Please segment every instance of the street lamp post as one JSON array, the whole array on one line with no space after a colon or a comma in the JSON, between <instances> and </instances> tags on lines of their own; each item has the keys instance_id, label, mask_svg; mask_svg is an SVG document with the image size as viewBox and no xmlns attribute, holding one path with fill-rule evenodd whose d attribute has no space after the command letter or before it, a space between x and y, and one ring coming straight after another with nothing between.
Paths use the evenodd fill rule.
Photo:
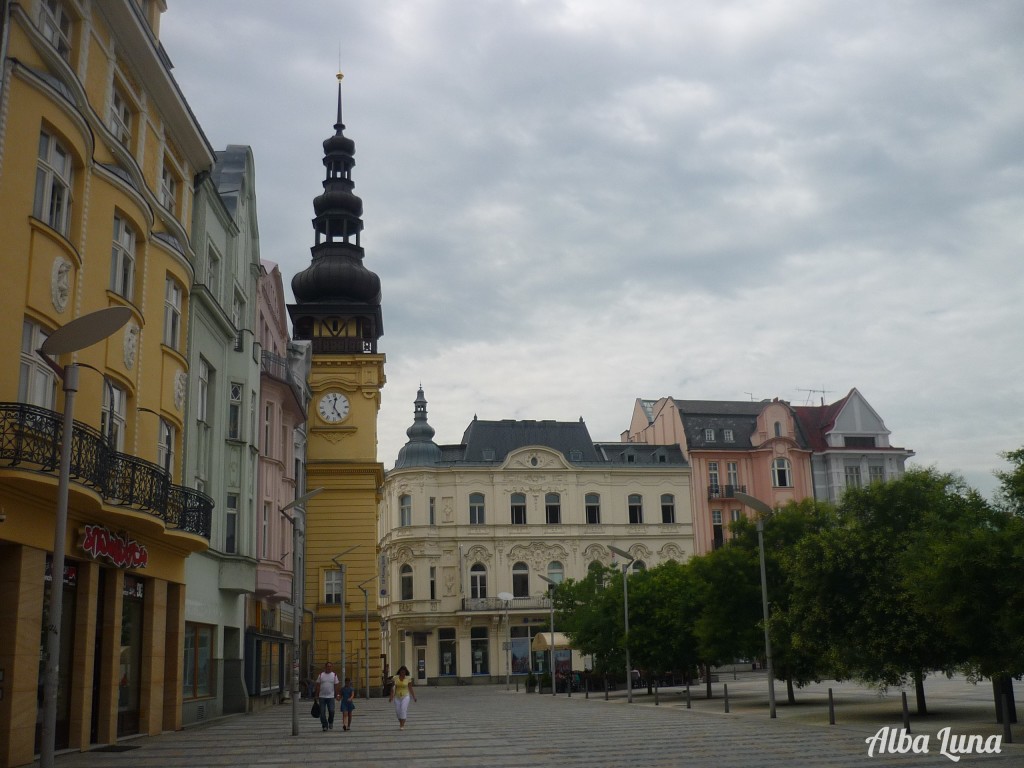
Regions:
<instances>
[{"instance_id":1,"label":"street lamp post","mask_svg":"<svg viewBox=\"0 0 1024 768\"><path fill-rule=\"evenodd\" d=\"M511 643L510 638L509 613L510 603L515 598L513 594L506 592L499 592L498 599L503 601L505 605L506 633L506 640L505 644L506 656L506 691L508 691L510 686Z\"/></svg>"},{"instance_id":2,"label":"street lamp post","mask_svg":"<svg viewBox=\"0 0 1024 768\"><path fill-rule=\"evenodd\" d=\"M632 670L630 661L629 644L628 574L628 567L635 561L635 557L626 551L610 545L608 545L609 550L622 557L627 561L622 564L623 582L624 604L624 616L626 672L627 702L632 704Z\"/></svg>"},{"instance_id":3,"label":"street lamp post","mask_svg":"<svg viewBox=\"0 0 1024 768\"><path fill-rule=\"evenodd\" d=\"M365 697L368 701L370 697L370 658L369 635L368 612L368 591L365 587L365 585L375 580L377 576L373 576L356 586L364 594L364 620L365 664Z\"/></svg>"},{"instance_id":4,"label":"street lamp post","mask_svg":"<svg viewBox=\"0 0 1024 768\"><path fill-rule=\"evenodd\" d=\"M44 673L44 706L40 753L40 768L53 768L55 752L56 724L63 603L63 581L74 422L73 416L75 395L78 389L78 368L74 362L62 369L44 356L71 353L84 349L109 337L127 323L133 313L128 307L114 306L84 315L59 328L45 340L39 351L61 376L65 395L57 504L54 525L54 536L51 571L51 588L48 606L48 623L46 627L46 655Z\"/></svg>"},{"instance_id":5,"label":"street lamp post","mask_svg":"<svg viewBox=\"0 0 1024 768\"><path fill-rule=\"evenodd\" d=\"M550 614L550 642L549 649L550 671L552 690L552 696L556 695L555 676L555 661L554 657L555 645L554 635L555 631L554 618L554 610L553 591L557 588L559 583L543 575L538 574L539 578L551 586L549 592Z\"/></svg>"},{"instance_id":6,"label":"street lamp post","mask_svg":"<svg viewBox=\"0 0 1024 768\"><path fill-rule=\"evenodd\" d=\"M341 572L340 615L340 630L341 650L340 654L341 676L343 681L346 674L345 626L346 618L346 585L347 567L345 563L340 562L340 558L356 549L360 545L353 545L337 555L331 558L334 564L338 566Z\"/></svg>"},{"instance_id":7,"label":"street lamp post","mask_svg":"<svg viewBox=\"0 0 1024 768\"><path fill-rule=\"evenodd\" d=\"M763 534L765 517L773 514L774 510L766 503L754 497L742 492L734 492L735 498L741 503L761 514L756 523L759 548L760 572L765 645L768 686L770 718L776 718L776 708L774 688L774 676L769 628L768 623L769 616L767 592L766 570L764 540Z\"/></svg>"},{"instance_id":8,"label":"street lamp post","mask_svg":"<svg viewBox=\"0 0 1024 768\"><path fill-rule=\"evenodd\" d=\"M299 670L301 635L301 629L303 616L299 606L299 587L298 556L301 544L301 536L303 532L298 515L288 515L286 511L301 506L308 500L322 492L324 488L316 488L298 497L280 509L281 513L292 525L293 533L292 558L292 593L293 627L292 682L292 736L299 736L298 704L299 694Z\"/></svg>"}]
</instances>

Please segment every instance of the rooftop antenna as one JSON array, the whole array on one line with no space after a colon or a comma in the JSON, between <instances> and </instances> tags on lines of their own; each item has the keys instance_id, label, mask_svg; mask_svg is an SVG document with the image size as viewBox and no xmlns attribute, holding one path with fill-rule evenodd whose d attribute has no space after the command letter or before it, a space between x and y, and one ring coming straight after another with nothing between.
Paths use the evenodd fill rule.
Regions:
<instances>
[{"instance_id":1,"label":"rooftop antenna","mask_svg":"<svg viewBox=\"0 0 1024 768\"><path fill-rule=\"evenodd\" d=\"M818 389L798 388L798 391L808 393L804 404L809 405L813 395L817 393L821 395L820 402L823 407L825 403L824 395L832 393L834 391L823 389Z\"/></svg>"},{"instance_id":2,"label":"rooftop antenna","mask_svg":"<svg viewBox=\"0 0 1024 768\"><path fill-rule=\"evenodd\" d=\"M752 392L743 392L746 394L750 397L750 401L753 402L754 402L754 397Z\"/></svg>"}]
</instances>

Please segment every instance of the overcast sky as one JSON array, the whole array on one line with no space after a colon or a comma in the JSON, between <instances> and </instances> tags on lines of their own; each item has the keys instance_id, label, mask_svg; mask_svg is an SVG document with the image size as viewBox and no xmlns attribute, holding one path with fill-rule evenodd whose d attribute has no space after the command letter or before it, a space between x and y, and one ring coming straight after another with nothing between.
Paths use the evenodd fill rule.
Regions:
<instances>
[{"instance_id":1,"label":"overcast sky","mask_svg":"<svg viewBox=\"0 0 1024 768\"><path fill-rule=\"evenodd\" d=\"M356 142L355 191L364 201L365 265L382 277L387 382L380 418L380 460L390 469L407 437L417 387L422 382L437 443L458 443L470 419L585 419L595 440L615 440L627 426L636 397L731 400L782 398L797 404L832 402L856 386L883 418L895 444L916 451L914 463L957 472L988 495L1001 452L1024 446L1024 307L1024 7L1016 0L825 0L290 0L169 0L161 35L182 89L214 149L245 143L254 149L262 259L279 262L286 281L310 264L312 199L321 192L323 140L333 134L338 63L343 72L345 134Z\"/></svg>"}]
</instances>

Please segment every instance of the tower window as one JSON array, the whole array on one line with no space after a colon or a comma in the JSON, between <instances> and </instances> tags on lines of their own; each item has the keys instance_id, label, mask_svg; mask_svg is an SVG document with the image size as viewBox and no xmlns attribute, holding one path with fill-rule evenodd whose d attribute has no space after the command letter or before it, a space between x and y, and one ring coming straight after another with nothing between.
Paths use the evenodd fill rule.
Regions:
<instances>
[{"instance_id":1,"label":"tower window","mask_svg":"<svg viewBox=\"0 0 1024 768\"><path fill-rule=\"evenodd\" d=\"M792 481L789 459L779 457L774 460L772 466L772 478L774 487L792 487Z\"/></svg>"}]
</instances>

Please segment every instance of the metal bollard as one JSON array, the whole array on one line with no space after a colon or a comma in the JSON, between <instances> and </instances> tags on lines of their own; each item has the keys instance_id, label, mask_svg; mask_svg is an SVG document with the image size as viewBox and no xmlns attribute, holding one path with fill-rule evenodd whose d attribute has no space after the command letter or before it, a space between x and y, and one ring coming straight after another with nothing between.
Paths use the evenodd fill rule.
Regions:
<instances>
[{"instance_id":1,"label":"metal bollard","mask_svg":"<svg viewBox=\"0 0 1024 768\"><path fill-rule=\"evenodd\" d=\"M724 693L724 713L729 713L730 711L729 704L728 685L723 683Z\"/></svg>"},{"instance_id":2,"label":"metal bollard","mask_svg":"<svg viewBox=\"0 0 1024 768\"><path fill-rule=\"evenodd\" d=\"M909 717L909 712L906 692L902 691L902 696L903 722L903 726L907 734L911 733Z\"/></svg>"},{"instance_id":3,"label":"metal bollard","mask_svg":"<svg viewBox=\"0 0 1024 768\"><path fill-rule=\"evenodd\" d=\"M690 690L689 681L687 681L686 686L686 708L691 709L692 707Z\"/></svg>"},{"instance_id":4,"label":"metal bollard","mask_svg":"<svg viewBox=\"0 0 1024 768\"><path fill-rule=\"evenodd\" d=\"M835 714L833 693L833 689L829 687L828 692L828 701L829 723L831 725L835 725Z\"/></svg>"}]
</instances>

